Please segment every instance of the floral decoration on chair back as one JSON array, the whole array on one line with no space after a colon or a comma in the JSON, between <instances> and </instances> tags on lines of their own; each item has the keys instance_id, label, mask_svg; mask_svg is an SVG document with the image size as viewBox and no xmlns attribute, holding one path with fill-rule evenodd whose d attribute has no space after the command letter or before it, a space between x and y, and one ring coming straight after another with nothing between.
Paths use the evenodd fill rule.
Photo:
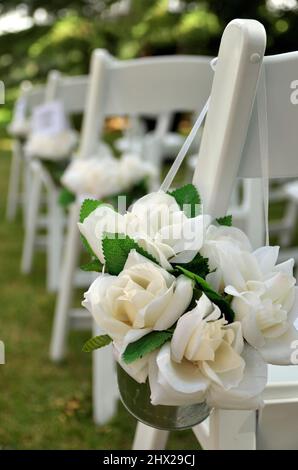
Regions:
<instances>
[{"instance_id":1,"label":"floral decoration on chair back","mask_svg":"<svg viewBox=\"0 0 298 470\"><path fill-rule=\"evenodd\" d=\"M93 256L92 269L102 271L85 294L83 304L90 312L105 334L91 339L84 346L85 352L113 343L118 363L136 382L143 383L148 380L151 391L151 403L155 405L178 406L206 402L209 406L230 409L256 409L262 406L262 395L267 379L267 364L291 364L292 346L298 335L294 323L298 314L298 310L293 273L293 259L277 265L279 247L266 246L253 251L247 235L232 225L231 215L216 220L200 213L200 197L194 185L187 185L170 193L159 192L149 194L139 200L123 215L99 201L84 200L81 210L80 231Z\"/></svg>"}]
</instances>

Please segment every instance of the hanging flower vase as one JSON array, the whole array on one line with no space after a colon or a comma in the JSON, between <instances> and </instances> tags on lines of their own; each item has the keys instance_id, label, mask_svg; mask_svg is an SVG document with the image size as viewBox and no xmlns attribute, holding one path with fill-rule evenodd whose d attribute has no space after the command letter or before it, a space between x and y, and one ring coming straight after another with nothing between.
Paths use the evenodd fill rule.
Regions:
<instances>
[{"instance_id":1,"label":"hanging flower vase","mask_svg":"<svg viewBox=\"0 0 298 470\"><path fill-rule=\"evenodd\" d=\"M193 405L177 406L152 405L150 401L150 388L148 380L142 384L137 383L133 378L128 375L120 365L117 365L117 372L118 384L121 401L129 412L137 419L147 425L156 428L166 430L182 430L190 428L202 422L209 416L211 409L205 402Z\"/></svg>"}]
</instances>

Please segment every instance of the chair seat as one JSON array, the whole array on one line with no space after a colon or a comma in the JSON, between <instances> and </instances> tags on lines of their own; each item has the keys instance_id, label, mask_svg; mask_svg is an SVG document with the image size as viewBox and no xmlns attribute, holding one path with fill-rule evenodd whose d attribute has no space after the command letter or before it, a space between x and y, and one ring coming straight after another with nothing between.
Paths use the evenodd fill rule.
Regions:
<instances>
[{"instance_id":1,"label":"chair seat","mask_svg":"<svg viewBox=\"0 0 298 470\"><path fill-rule=\"evenodd\" d=\"M294 366L269 366L268 375L268 385L265 391L265 407L259 412L258 419L257 448L264 450L298 450L298 366Z\"/></svg>"},{"instance_id":2,"label":"chair seat","mask_svg":"<svg viewBox=\"0 0 298 470\"><path fill-rule=\"evenodd\" d=\"M296 382L297 384L297 392L298 390L298 365L288 366L276 366L270 365L268 368L268 385L273 385L279 383L285 383L292 382L290 383ZM297 399L298 397L298 392L297 394Z\"/></svg>"}]
</instances>

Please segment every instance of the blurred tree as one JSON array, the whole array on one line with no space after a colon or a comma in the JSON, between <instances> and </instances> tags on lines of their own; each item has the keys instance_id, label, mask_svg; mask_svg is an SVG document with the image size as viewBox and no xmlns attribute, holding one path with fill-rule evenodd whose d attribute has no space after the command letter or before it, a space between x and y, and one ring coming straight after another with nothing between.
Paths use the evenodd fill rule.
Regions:
<instances>
[{"instance_id":1,"label":"blurred tree","mask_svg":"<svg viewBox=\"0 0 298 470\"><path fill-rule=\"evenodd\" d=\"M98 46L108 49L111 53L124 59L138 56L183 53L216 55L221 35L226 24L233 18L255 18L263 23L267 32L267 53L277 53L297 49L296 40L296 32L298 28L298 17L297 0L251 0L247 2L240 0L81 0L54 0L50 1L30 0L22 3L18 0L8 0L0 3L0 78L6 83L8 106L15 97L18 85L23 79L29 79L35 82L44 81L49 70L56 68L67 74L80 74L87 73L91 51ZM21 14L27 18L26 28L18 27L18 17L12 17L12 29L5 28L5 18L13 12ZM0 120L4 115L0 109Z\"/></svg>"}]
</instances>

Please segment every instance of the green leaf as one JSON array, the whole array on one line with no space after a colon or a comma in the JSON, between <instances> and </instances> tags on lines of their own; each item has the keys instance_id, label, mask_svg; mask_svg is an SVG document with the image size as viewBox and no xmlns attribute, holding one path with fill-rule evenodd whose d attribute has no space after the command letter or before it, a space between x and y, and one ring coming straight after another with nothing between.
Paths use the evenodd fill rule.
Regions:
<instances>
[{"instance_id":1,"label":"green leaf","mask_svg":"<svg viewBox=\"0 0 298 470\"><path fill-rule=\"evenodd\" d=\"M105 268L107 273L114 275L118 275L123 269L128 256L131 250L135 249L139 253L145 257L158 264L158 262L147 252L142 248L132 239L130 237L120 233L113 234L111 233L105 233L105 234L102 240L102 246L105 259Z\"/></svg>"},{"instance_id":2,"label":"green leaf","mask_svg":"<svg viewBox=\"0 0 298 470\"><path fill-rule=\"evenodd\" d=\"M90 261L90 262L80 266L80 269L84 271L102 272L103 265L102 264L98 259L94 259Z\"/></svg>"},{"instance_id":3,"label":"green leaf","mask_svg":"<svg viewBox=\"0 0 298 470\"><path fill-rule=\"evenodd\" d=\"M201 202L199 194L196 188L193 184L188 184L168 193L173 197L174 197L177 203L181 209L185 211L186 216L192 218L197 216L200 212L200 206Z\"/></svg>"},{"instance_id":4,"label":"green leaf","mask_svg":"<svg viewBox=\"0 0 298 470\"><path fill-rule=\"evenodd\" d=\"M204 279L196 274L189 271L180 266L176 267L186 276L195 281L199 287L213 303L217 305L220 309L229 323L233 322L235 315L228 301L222 296L215 291L213 289Z\"/></svg>"},{"instance_id":5,"label":"green leaf","mask_svg":"<svg viewBox=\"0 0 298 470\"><path fill-rule=\"evenodd\" d=\"M129 364L162 346L162 345L172 337L173 333L174 332L165 330L166 331L154 331L134 342L129 344L126 348L122 356L125 363Z\"/></svg>"},{"instance_id":6,"label":"green leaf","mask_svg":"<svg viewBox=\"0 0 298 470\"><path fill-rule=\"evenodd\" d=\"M75 195L66 188L62 188L59 194L58 202L62 207L66 207L70 205L71 203L75 201Z\"/></svg>"},{"instance_id":7,"label":"green leaf","mask_svg":"<svg viewBox=\"0 0 298 470\"><path fill-rule=\"evenodd\" d=\"M200 253L196 253L198 254L193 258L193 260L188 263L179 263L174 265L175 268L179 266L200 276L205 279L205 278L210 272L210 271L208 263L208 259L203 257Z\"/></svg>"},{"instance_id":8,"label":"green leaf","mask_svg":"<svg viewBox=\"0 0 298 470\"><path fill-rule=\"evenodd\" d=\"M83 352L92 352L92 351L106 346L112 342L112 338L110 336L106 335L100 335L89 339L84 345L82 349Z\"/></svg>"},{"instance_id":9,"label":"green leaf","mask_svg":"<svg viewBox=\"0 0 298 470\"><path fill-rule=\"evenodd\" d=\"M216 220L219 225L228 226L232 226L232 215L226 215L226 216L219 218L216 219Z\"/></svg>"},{"instance_id":10,"label":"green leaf","mask_svg":"<svg viewBox=\"0 0 298 470\"><path fill-rule=\"evenodd\" d=\"M84 220L96 209L102 204L102 201L97 200L93 199L85 199L82 204L81 206L80 213L80 221L82 224Z\"/></svg>"}]
</instances>

